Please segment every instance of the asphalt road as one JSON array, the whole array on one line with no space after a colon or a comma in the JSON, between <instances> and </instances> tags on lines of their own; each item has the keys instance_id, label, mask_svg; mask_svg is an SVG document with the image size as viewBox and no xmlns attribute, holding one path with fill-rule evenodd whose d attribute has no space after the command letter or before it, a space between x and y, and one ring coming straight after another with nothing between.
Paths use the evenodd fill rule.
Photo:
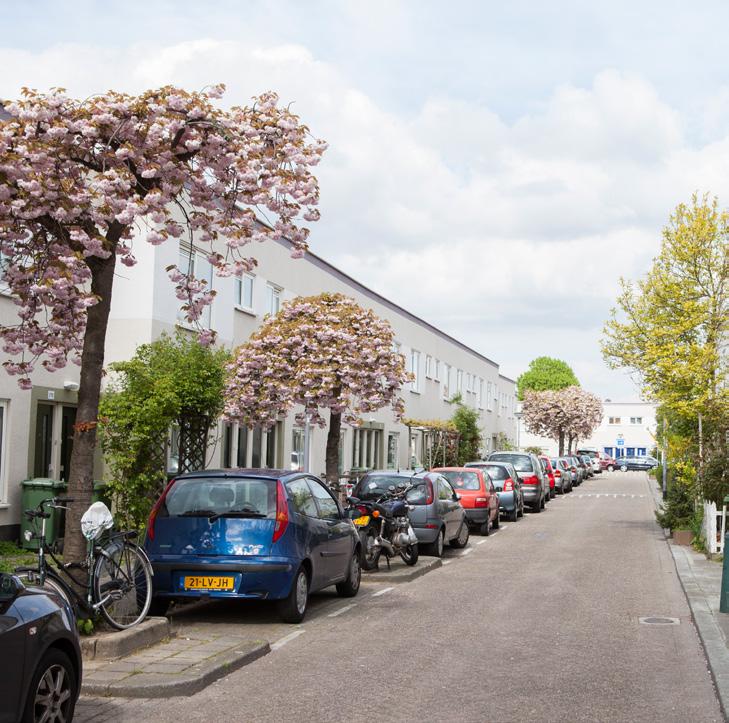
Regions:
<instances>
[{"instance_id":1,"label":"asphalt road","mask_svg":"<svg viewBox=\"0 0 729 723\"><path fill-rule=\"evenodd\" d=\"M653 504L644 472L614 473L598 476L549 504L545 513L528 515L488 538L473 536L466 551L448 551L446 565L412 582L389 588L386 584L365 585L355 600L341 600L330 594L316 595L309 615L301 626L282 626L265 606L201 606L179 615L175 623L182 632L185 625L255 626L256 635L269 639L275 648L270 654L191 697L143 701L81 699L76 720L233 721L663 721L723 721L702 650L666 543L653 517ZM678 618L678 625L645 625L638 619L653 616Z\"/></svg>"}]
</instances>

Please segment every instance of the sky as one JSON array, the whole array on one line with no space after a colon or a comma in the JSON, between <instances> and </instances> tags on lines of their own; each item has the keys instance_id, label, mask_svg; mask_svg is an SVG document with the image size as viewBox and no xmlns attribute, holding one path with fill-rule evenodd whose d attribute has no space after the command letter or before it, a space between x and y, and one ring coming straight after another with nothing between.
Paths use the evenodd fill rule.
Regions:
<instances>
[{"instance_id":1,"label":"sky","mask_svg":"<svg viewBox=\"0 0 729 723\"><path fill-rule=\"evenodd\" d=\"M251 0L80 2L0 0L0 99L15 99L24 85L42 90L60 86L79 98L109 89L135 93L167 83L195 90L220 81L228 85L223 104L242 104L265 90L275 90L330 147L318 169L322 219L311 228L310 249L359 280L499 363L502 373L515 379L535 356L556 356L570 363L583 387L613 401L637 401L640 392L626 372L607 369L599 349L602 328L617 297L620 276L634 280L647 272L673 208L696 192L717 195L723 207L729 198L729 74L725 38L729 5L720 0L690 4L671 0L512 2L403 0Z\"/></svg>"}]
</instances>

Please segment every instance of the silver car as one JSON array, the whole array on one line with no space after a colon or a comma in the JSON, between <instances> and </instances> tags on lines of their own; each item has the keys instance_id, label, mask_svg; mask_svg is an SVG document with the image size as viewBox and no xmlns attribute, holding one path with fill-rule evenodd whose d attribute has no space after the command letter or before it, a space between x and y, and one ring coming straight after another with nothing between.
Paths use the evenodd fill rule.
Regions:
<instances>
[{"instance_id":1,"label":"silver car","mask_svg":"<svg viewBox=\"0 0 729 723\"><path fill-rule=\"evenodd\" d=\"M524 499L520 479L514 467L509 462L485 461L469 462L464 466L483 469L490 475L499 498L499 511L506 514L508 520L514 522L524 514Z\"/></svg>"},{"instance_id":2,"label":"silver car","mask_svg":"<svg viewBox=\"0 0 729 723\"><path fill-rule=\"evenodd\" d=\"M533 512L539 513L544 508L549 495L549 482L544 472L541 462L534 454L522 452L498 451L491 453L488 457L488 461L508 462L513 465L520 479L524 503L530 506Z\"/></svg>"},{"instance_id":3,"label":"silver car","mask_svg":"<svg viewBox=\"0 0 729 723\"><path fill-rule=\"evenodd\" d=\"M572 491L574 483L574 478L576 478L576 469L573 473L573 468L571 463L567 457L555 457L550 459L555 475L555 489L564 494Z\"/></svg>"}]
</instances>

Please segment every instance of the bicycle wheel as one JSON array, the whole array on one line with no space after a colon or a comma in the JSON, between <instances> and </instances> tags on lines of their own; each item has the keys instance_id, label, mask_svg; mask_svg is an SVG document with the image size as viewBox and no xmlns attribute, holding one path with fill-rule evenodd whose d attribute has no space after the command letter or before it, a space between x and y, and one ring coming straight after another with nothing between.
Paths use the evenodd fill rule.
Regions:
<instances>
[{"instance_id":1,"label":"bicycle wheel","mask_svg":"<svg viewBox=\"0 0 729 723\"><path fill-rule=\"evenodd\" d=\"M152 570L146 557L136 545L127 541L118 540L106 545L101 551L95 562L93 574L92 587L94 601L105 620L113 627L120 630L134 626L145 618L150 606L152 595Z\"/></svg>"}]
</instances>

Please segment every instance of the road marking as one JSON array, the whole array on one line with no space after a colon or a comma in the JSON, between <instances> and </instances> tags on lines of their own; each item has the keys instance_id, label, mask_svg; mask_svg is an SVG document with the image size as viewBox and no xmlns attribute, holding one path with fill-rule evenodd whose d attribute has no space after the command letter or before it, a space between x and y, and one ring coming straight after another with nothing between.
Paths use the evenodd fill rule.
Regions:
<instances>
[{"instance_id":1,"label":"road marking","mask_svg":"<svg viewBox=\"0 0 729 723\"><path fill-rule=\"evenodd\" d=\"M482 540L481 540L476 543L477 545L481 545L485 543L487 541L484 539Z\"/></svg>"},{"instance_id":2,"label":"road marking","mask_svg":"<svg viewBox=\"0 0 729 723\"><path fill-rule=\"evenodd\" d=\"M385 594L394 589L393 587L387 587L372 594L372 597L376 597L381 596Z\"/></svg>"},{"instance_id":3,"label":"road marking","mask_svg":"<svg viewBox=\"0 0 729 723\"><path fill-rule=\"evenodd\" d=\"M468 548L462 552L459 556L460 557L464 556L470 553L475 549L473 548Z\"/></svg>"},{"instance_id":4,"label":"road marking","mask_svg":"<svg viewBox=\"0 0 729 723\"><path fill-rule=\"evenodd\" d=\"M453 561L451 560L444 560L443 562L442 560L442 565L447 565L451 563Z\"/></svg>"},{"instance_id":5,"label":"road marking","mask_svg":"<svg viewBox=\"0 0 729 723\"><path fill-rule=\"evenodd\" d=\"M293 632L289 634L270 645L271 651L275 651L281 648L305 632L306 631L302 629Z\"/></svg>"},{"instance_id":6,"label":"road marking","mask_svg":"<svg viewBox=\"0 0 729 723\"><path fill-rule=\"evenodd\" d=\"M336 617L356 607L356 602L345 606L327 615L331 618Z\"/></svg>"}]
</instances>

